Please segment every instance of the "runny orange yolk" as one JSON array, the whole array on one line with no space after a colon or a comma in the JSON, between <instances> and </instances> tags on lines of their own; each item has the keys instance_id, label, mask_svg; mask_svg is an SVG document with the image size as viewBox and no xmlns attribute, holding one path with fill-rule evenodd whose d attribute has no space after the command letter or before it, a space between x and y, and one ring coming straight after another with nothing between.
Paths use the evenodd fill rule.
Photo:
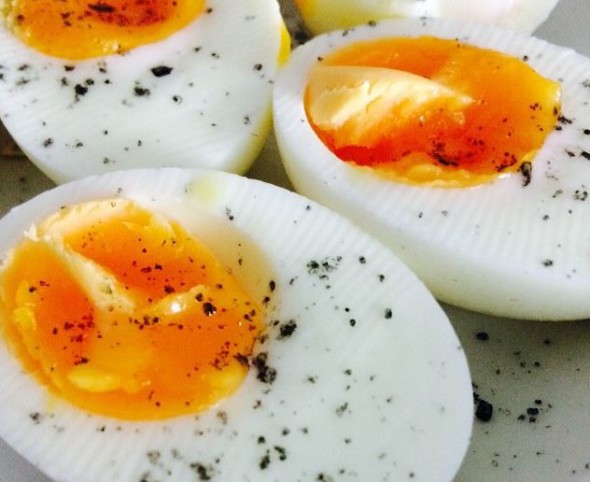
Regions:
<instances>
[{"instance_id":1,"label":"runny orange yolk","mask_svg":"<svg viewBox=\"0 0 590 482\"><path fill-rule=\"evenodd\" d=\"M316 133L326 146L342 160L361 166L371 166L387 177L406 183L446 187L465 187L492 181L502 174L519 171L530 173L534 156L556 124L560 113L560 87L558 83L540 76L522 60L494 51L475 47L456 41L425 36L416 38L389 38L356 43L335 51L322 59L311 73L305 99L307 115Z\"/></svg>"},{"instance_id":2,"label":"runny orange yolk","mask_svg":"<svg viewBox=\"0 0 590 482\"><path fill-rule=\"evenodd\" d=\"M62 210L36 227L9 256L0 275L0 326L18 357L52 392L87 411L123 419L158 419L203 410L230 395L240 386L248 371L248 360L257 338L263 332L261 307L249 297L208 249L179 226L126 200L109 200L83 204Z\"/></svg>"},{"instance_id":3,"label":"runny orange yolk","mask_svg":"<svg viewBox=\"0 0 590 482\"><path fill-rule=\"evenodd\" d=\"M205 0L99 0L91 1L69 0L15 0L9 3L5 14L16 35L29 46L45 54L66 59L85 59L124 52L135 47L164 39L186 26L200 15L204 9Z\"/></svg>"}]
</instances>

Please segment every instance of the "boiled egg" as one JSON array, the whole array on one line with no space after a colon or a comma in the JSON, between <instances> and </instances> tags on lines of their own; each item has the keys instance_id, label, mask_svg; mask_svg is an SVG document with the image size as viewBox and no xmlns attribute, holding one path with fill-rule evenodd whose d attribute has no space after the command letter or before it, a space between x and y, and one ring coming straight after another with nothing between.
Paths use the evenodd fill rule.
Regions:
<instances>
[{"instance_id":1,"label":"boiled egg","mask_svg":"<svg viewBox=\"0 0 590 482\"><path fill-rule=\"evenodd\" d=\"M289 41L276 0L259 0L237 3L225 0L127 2L120 0L89 2L62 2L22 0L4 5L0 18L0 119L23 151L45 174L58 183L105 171L144 166L196 166L241 173L247 169L260 152L270 129L271 86L278 67L288 54Z\"/></svg>"},{"instance_id":2,"label":"boiled egg","mask_svg":"<svg viewBox=\"0 0 590 482\"><path fill-rule=\"evenodd\" d=\"M473 417L472 389L465 356L446 316L424 285L387 249L344 218L299 195L265 183L222 172L175 168L119 171L61 185L12 210L0 223L2 333L0 339L0 436L54 480L117 481L142 480L329 480L354 478L360 480L452 480L468 447Z\"/></svg>"},{"instance_id":3,"label":"boiled egg","mask_svg":"<svg viewBox=\"0 0 590 482\"><path fill-rule=\"evenodd\" d=\"M439 19L423 20L393 20L325 34L298 48L276 83L274 98L275 129L281 154L289 176L297 190L344 214L388 246L414 270L440 300L472 310L508 317L548 320L580 319L590 317L590 259L587 248L590 232L590 206L587 199L590 150L590 94L588 76L590 61L574 52L528 36L494 27ZM486 156L487 168L479 162Z\"/></svg>"},{"instance_id":4,"label":"boiled egg","mask_svg":"<svg viewBox=\"0 0 590 482\"><path fill-rule=\"evenodd\" d=\"M367 22L390 18L443 18L488 23L527 33L531 33L545 21L559 0L503 0L492 2L474 2L470 0L332 0L295 0L304 22L311 32L317 34L332 30L348 28Z\"/></svg>"}]
</instances>

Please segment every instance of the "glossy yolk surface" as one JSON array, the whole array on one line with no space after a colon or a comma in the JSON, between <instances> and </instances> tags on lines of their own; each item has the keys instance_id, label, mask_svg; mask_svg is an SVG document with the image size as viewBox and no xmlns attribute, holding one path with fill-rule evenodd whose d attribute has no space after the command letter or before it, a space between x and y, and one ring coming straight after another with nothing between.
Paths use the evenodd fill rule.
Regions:
<instances>
[{"instance_id":1,"label":"glossy yolk surface","mask_svg":"<svg viewBox=\"0 0 590 482\"><path fill-rule=\"evenodd\" d=\"M31 47L46 54L67 59L84 59L124 52L135 47L164 39L187 25L200 15L204 9L204 0L103 0L91 1L69 0L16 0L8 3L5 14L14 31L18 37Z\"/></svg>"},{"instance_id":2,"label":"glossy yolk surface","mask_svg":"<svg viewBox=\"0 0 590 482\"><path fill-rule=\"evenodd\" d=\"M262 329L262 314L259 306L251 299L205 247L178 226L127 201L113 200L85 204L66 209L44 222L13 251L1 275L1 302L3 331L25 365L55 393L85 410L124 419L158 419L205 409L237 390L248 370L248 358Z\"/></svg>"},{"instance_id":3,"label":"glossy yolk surface","mask_svg":"<svg viewBox=\"0 0 590 482\"><path fill-rule=\"evenodd\" d=\"M356 43L336 51L323 58L312 75L305 99L307 114L316 133L329 149L341 159L362 166L371 166L389 177L406 183L453 187L469 186L491 181L504 173L529 169L534 156L556 124L560 111L560 85L542 77L521 60L495 51L478 48L455 41L428 37L414 38L390 38ZM343 106L350 101L350 96L365 97L376 88L376 83L354 72L366 68L388 69L414 74L420 77L426 87L412 88L418 94L408 99L408 86L398 89L401 93L388 101L388 109L383 109L381 98L361 99L363 117L354 116L342 122L335 120L318 126L312 113L318 99L325 94L344 98ZM341 66L349 67L350 73L323 90L317 87L322 81L322 67ZM331 105L335 113L345 109Z\"/></svg>"}]
</instances>

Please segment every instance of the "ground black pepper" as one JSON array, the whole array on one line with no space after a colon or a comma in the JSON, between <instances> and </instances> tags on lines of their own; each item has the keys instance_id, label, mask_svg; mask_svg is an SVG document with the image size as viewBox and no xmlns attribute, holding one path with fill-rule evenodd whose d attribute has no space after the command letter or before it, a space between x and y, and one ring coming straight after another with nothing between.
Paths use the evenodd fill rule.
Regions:
<instances>
[{"instance_id":1,"label":"ground black pepper","mask_svg":"<svg viewBox=\"0 0 590 482\"><path fill-rule=\"evenodd\" d=\"M483 422L489 422L493 415L493 405L485 400L478 397L477 401L477 405L475 414L478 419Z\"/></svg>"},{"instance_id":2,"label":"ground black pepper","mask_svg":"<svg viewBox=\"0 0 590 482\"><path fill-rule=\"evenodd\" d=\"M173 68L166 66L162 65L160 66L154 67L150 69L152 73L154 76L159 78L171 74L173 70Z\"/></svg>"}]
</instances>

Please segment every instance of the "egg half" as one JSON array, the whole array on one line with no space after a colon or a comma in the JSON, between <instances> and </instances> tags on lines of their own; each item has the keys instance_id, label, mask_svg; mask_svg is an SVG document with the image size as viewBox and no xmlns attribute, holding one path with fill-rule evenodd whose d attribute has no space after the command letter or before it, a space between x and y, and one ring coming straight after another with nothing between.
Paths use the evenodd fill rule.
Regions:
<instances>
[{"instance_id":1,"label":"egg half","mask_svg":"<svg viewBox=\"0 0 590 482\"><path fill-rule=\"evenodd\" d=\"M234 393L197 412L156 420L139 420L101 415L72 404L24 370L3 337L0 346L0 372L4 385L0 398L0 435L21 454L54 479L64 481L199 480L320 480L343 479L374 480L453 480L469 443L473 414L472 388L465 356L446 316L421 282L384 247L342 217L294 193L264 183L221 172L166 168L109 173L59 186L12 210L1 222L0 248L8 265L10 251L24 239L64 240L63 250L78 259L68 246L69 233L75 231L75 211L80 209L79 225L92 225L86 241L104 231L102 209L89 211L98 215L88 222L88 203L125 212L148 212L164 223L176 224L205 246L248 295L262 307L263 326L250 355L240 357L248 372ZM103 266L104 272L126 286L129 279ZM119 362L122 369L136 363L142 356ZM83 286L86 269L72 271ZM126 221L118 224L124 230L138 223ZM120 300L132 295L134 290L123 290ZM113 281L109 294L118 294ZM217 314L225 305L215 302ZM96 283L85 289L100 289Z\"/></svg>"},{"instance_id":2,"label":"egg half","mask_svg":"<svg viewBox=\"0 0 590 482\"><path fill-rule=\"evenodd\" d=\"M0 24L0 119L23 151L45 174L58 183L105 171L136 167L176 166L203 167L242 173L249 167L262 148L270 129L271 86L278 67L288 54L289 41L276 0L258 0L236 4L227 0L209 0L205 2L42 2L21 0L3 8Z\"/></svg>"},{"instance_id":3,"label":"egg half","mask_svg":"<svg viewBox=\"0 0 590 482\"><path fill-rule=\"evenodd\" d=\"M482 3L468 0L327 0L294 0L306 26L315 34L324 33L331 30L349 28L359 24L389 18L441 18L488 23L527 33L531 33L544 22L557 4L559 0L504 0Z\"/></svg>"},{"instance_id":4,"label":"egg half","mask_svg":"<svg viewBox=\"0 0 590 482\"><path fill-rule=\"evenodd\" d=\"M281 154L289 176L297 190L346 215L387 245L413 269L439 299L468 309L509 317L549 320L586 319L590 314L590 257L587 250L590 237L590 207L588 200L590 145L590 61L571 50L551 45L541 40L495 27L432 19L428 20L392 20L323 35L298 48L277 81L274 94L275 129ZM423 37L449 39L458 43L454 50L461 50L459 43L495 50L521 60L560 90L558 106L550 102L549 117L555 116L556 125L520 169L510 173L497 169L499 175L490 182L475 185L441 186L401 182L372 168L343 162L316 134L306 111L305 99L312 71L339 49L377 39L392 38L416 39ZM495 103L507 107L513 97L520 97L514 83L505 83ZM537 124L537 103L525 105L537 130L548 129ZM420 76L426 88L420 87L416 92L427 93L433 81L426 76ZM444 159L435 161L440 169L448 167ZM461 114L454 117L459 124L464 120ZM516 128L504 136L518 133Z\"/></svg>"}]
</instances>

